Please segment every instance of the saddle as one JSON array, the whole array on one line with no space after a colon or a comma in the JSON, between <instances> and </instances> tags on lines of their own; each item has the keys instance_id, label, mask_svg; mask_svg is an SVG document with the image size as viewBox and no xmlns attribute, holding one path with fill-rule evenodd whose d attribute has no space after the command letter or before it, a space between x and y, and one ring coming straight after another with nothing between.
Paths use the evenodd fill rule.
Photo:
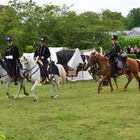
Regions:
<instances>
[{"instance_id":1,"label":"saddle","mask_svg":"<svg viewBox=\"0 0 140 140\"><path fill-rule=\"evenodd\" d=\"M117 77L118 75L118 70L121 70L126 71L128 67L126 62L127 58L128 57L124 57L120 55L120 56L115 58L115 62L111 61L113 62L109 61L112 71L112 75L113 77Z\"/></svg>"},{"instance_id":2,"label":"saddle","mask_svg":"<svg viewBox=\"0 0 140 140\"><path fill-rule=\"evenodd\" d=\"M55 74L59 76L60 76L58 68L55 64L54 61L52 61L49 63L48 70L48 74L52 74L51 75Z\"/></svg>"},{"instance_id":3,"label":"saddle","mask_svg":"<svg viewBox=\"0 0 140 140\"><path fill-rule=\"evenodd\" d=\"M126 70L128 67L126 62L127 58L127 56L125 55L120 55L117 61L117 67L120 69Z\"/></svg>"}]
</instances>

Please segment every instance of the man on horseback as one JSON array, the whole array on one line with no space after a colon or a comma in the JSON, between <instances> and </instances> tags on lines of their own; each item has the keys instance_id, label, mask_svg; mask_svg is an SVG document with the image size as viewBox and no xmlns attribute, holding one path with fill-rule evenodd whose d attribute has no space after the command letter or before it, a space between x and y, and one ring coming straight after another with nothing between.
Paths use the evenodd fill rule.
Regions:
<instances>
[{"instance_id":1,"label":"man on horseback","mask_svg":"<svg viewBox=\"0 0 140 140\"><path fill-rule=\"evenodd\" d=\"M47 72L48 64L48 59L50 56L51 55L48 47L45 45L46 37L42 36L41 36L40 40L40 44L36 50L35 49L34 57L35 59L38 58L40 59L43 65L42 65L39 63L38 63L40 68L41 74L42 79L43 77L42 81L44 81L47 77L48 79L48 70Z\"/></svg>"},{"instance_id":2,"label":"man on horseback","mask_svg":"<svg viewBox=\"0 0 140 140\"><path fill-rule=\"evenodd\" d=\"M5 61L7 65L7 70L9 71L7 71L9 76L13 78L14 78L15 85L18 85L17 81L18 79L19 74L18 76L18 69L19 61L18 57L19 59L19 51L17 47L13 44L13 38L10 36L8 36L6 40L7 40L7 48L5 54Z\"/></svg>"},{"instance_id":3,"label":"man on horseback","mask_svg":"<svg viewBox=\"0 0 140 140\"><path fill-rule=\"evenodd\" d=\"M117 35L113 35L112 38L112 48L110 52L104 55L108 57L111 64L112 71L112 75L113 77L117 77L118 76L117 69L117 61L116 61L118 58L121 51L121 49L119 45L118 44L118 36Z\"/></svg>"}]
</instances>

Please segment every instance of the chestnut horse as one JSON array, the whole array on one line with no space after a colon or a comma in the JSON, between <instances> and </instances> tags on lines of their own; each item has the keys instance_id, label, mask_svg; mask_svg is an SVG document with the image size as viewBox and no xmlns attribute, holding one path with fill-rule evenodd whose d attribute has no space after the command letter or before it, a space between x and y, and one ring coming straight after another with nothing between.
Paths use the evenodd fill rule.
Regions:
<instances>
[{"instance_id":1,"label":"chestnut horse","mask_svg":"<svg viewBox=\"0 0 140 140\"><path fill-rule=\"evenodd\" d=\"M98 64L102 72L102 77L99 82L98 91L99 94L100 92L102 83L106 80L108 80L109 84L110 84L111 92L113 91L113 87L111 81L112 74L111 69L111 67L109 61L106 57L99 53L95 51L91 53L89 57L87 65L86 64L86 69L90 66L96 63ZM140 90L140 78L138 74L140 66L140 62L137 60L131 58L127 58L126 62L127 64L127 68L128 66L127 70L119 69L118 72L119 76L125 74L127 76L128 80L124 88L125 91L127 88L127 87L134 77L135 77L135 78L138 82L138 87Z\"/></svg>"}]
</instances>

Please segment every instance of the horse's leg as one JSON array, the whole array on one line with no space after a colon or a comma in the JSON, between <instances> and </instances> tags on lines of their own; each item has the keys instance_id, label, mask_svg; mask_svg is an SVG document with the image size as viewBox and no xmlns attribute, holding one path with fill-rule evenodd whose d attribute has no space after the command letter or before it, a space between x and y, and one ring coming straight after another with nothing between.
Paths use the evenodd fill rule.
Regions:
<instances>
[{"instance_id":1,"label":"horse's leg","mask_svg":"<svg viewBox=\"0 0 140 140\"><path fill-rule=\"evenodd\" d=\"M24 92L24 95L29 96L29 95L26 91L24 83L24 82L23 78L20 82L20 87L18 92L16 96L15 97L16 100L18 98L20 93L23 88Z\"/></svg>"},{"instance_id":2,"label":"horse's leg","mask_svg":"<svg viewBox=\"0 0 140 140\"><path fill-rule=\"evenodd\" d=\"M57 94L59 95L55 95L58 97L61 96L60 89L60 77L57 75L55 75L55 80L57 87Z\"/></svg>"},{"instance_id":3,"label":"horse's leg","mask_svg":"<svg viewBox=\"0 0 140 140\"><path fill-rule=\"evenodd\" d=\"M10 83L10 81L6 83L6 93L9 99L11 98L9 91Z\"/></svg>"},{"instance_id":4,"label":"horse's leg","mask_svg":"<svg viewBox=\"0 0 140 140\"><path fill-rule=\"evenodd\" d=\"M29 96L29 94L26 90L25 85L25 83L23 79L22 89L23 87L24 94L25 96Z\"/></svg>"},{"instance_id":5,"label":"horse's leg","mask_svg":"<svg viewBox=\"0 0 140 140\"><path fill-rule=\"evenodd\" d=\"M1 91L1 87L2 83L0 81L0 89Z\"/></svg>"},{"instance_id":6,"label":"horse's leg","mask_svg":"<svg viewBox=\"0 0 140 140\"><path fill-rule=\"evenodd\" d=\"M50 95L51 98L54 98L55 95L54 90L55 86L55 82L51 77L50 82L52 86L52 91Z\"/></svg>"},{"instance_id":7,"label":"horse's leg","mask_svg":"<svg viewBox=\"0 0 140 140\"><path fill-rule=\"evenodd\" d=\"M127 73L128 77L128 80L125 86L124 87L124 91L128 90L127 89L127 87L134 77L132 74L133 73Z\"/></svg>"},{"instance_id":8,"label":"horse's leg","mask_svg":"<svg viewBox=\"0 0 140 140\"><path fill-rule=\"evenodd\" d=\"M98 92L96 93L100 93L101 87L101 86L106 79L109 79L105 76L103 76L100 81L98 87Z\"/></svg>"},{"instance_id":9,"label":"horse's leg","mask_svg":"<svg viewBox=\"0 0 140 140\"><path fill-rule=\"evenodd\" d=\"M24 93L25 96L29 96L29 94L26 90L25 85L23 85L23 89Z\"/></svg>"},{"instance_id":10,"label":"horse's leg","mask_svg":"<svg viewBox=\"0 0 140 140\"><path fill-rule=\"evenodd\" d=\"M113 90L113 86L112 85L111 78L109 78L108 81L110 85L111 93Z\"/></svg>"},{"instance_id":11,"label":"horse's leg","mask_svg":"<svg viewBox=\"0 0 140 140\"><path fill-rule=\"evenodd\" d=\"M32 85L31 91L33 95L32 97L33 101L36 101L38 97L37 96L36 88L40 82L37 80L33 83L33 87Z\"/></svg>"},{"instance_id":12,"label":"horse's leg","mask_svg":"<svg viewBox=\"0 0 140 140\"><path fill-rule=\"evenodd\" d=\"M23 87L23 80L21 80L20 83L19 91L18 92L14 98L17 99L18 98L21 91Z\"/></svg>"},{"instance_id":13,"label":"horse's leg","mask_svg":"<svg viewBox=\"0 0 140 140\"><path fill-rule=\"evenodd\" d=\"M113 77L115 84L118 90L118 87L117 78L115 78Z\"/></svg>"},{"instance_id":14,"label":"horse's leg","mask_svg":"<svg viewBox=\"0 0 140 140\"><path fill-rule=\"evenodd\" d=\"M134 76L138 83L138 88L140 91L140 78L138 74L135 74Z\"/></svg>"}]
</instances>

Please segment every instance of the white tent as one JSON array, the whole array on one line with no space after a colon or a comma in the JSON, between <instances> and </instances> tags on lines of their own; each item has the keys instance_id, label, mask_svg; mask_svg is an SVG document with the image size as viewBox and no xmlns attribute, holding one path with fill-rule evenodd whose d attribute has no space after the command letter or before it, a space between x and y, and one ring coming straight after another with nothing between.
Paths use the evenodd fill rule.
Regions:
<instances>
[{"instance_id":1,"label":"white tent","mask_svg":"<svg viewBox=\"0 0 140 140\"><path fill-rule=\"evenodd\" d=\"M76 77L67 77L68 81L72 81L72 82L80 80L92 80L93 79L89 72L87 71L79 71Z\"/></svg>"},{"instance_id":2,"label":"white tent","mask_svg":"<svg viewBox=\"0 0 140 140\"><path fill-rule=\"evenodd\" d=\"M63 49L63 47L49 47L49 48L51 55L51 60L55 62L56 64L58 62L56 52L57 52Z\"/></svg>"},{"instance_id":3,"label":"white tent","mask_svg":"<svg viewBox=\"0 0 140 140\"><path fill-rule=\"evenodd\" d=\"M78 48L77 48L74 54L68 63L68 66L72 68L78 68L76 67L80 64L78 63L81 63L83 64L83 60L82 60L80 52Z\"/></svg>"},{"instance_id":4,"label":"white tent","mask_svg":"<svg viewBox=\"0 0 140 140\"><path fill-rule=\"evenodd\" d=\"M83 61L81 57L81 54L78 48L77 48L74 54L68 63L68 66L75 69L79 66L79 63L82 63L83 65ZM85 80L89 80L93 79L91 75L90 75L88 71L79 71L76 77L68 77L66 78L70 81Z\"/></svg>"}]
</instances>

